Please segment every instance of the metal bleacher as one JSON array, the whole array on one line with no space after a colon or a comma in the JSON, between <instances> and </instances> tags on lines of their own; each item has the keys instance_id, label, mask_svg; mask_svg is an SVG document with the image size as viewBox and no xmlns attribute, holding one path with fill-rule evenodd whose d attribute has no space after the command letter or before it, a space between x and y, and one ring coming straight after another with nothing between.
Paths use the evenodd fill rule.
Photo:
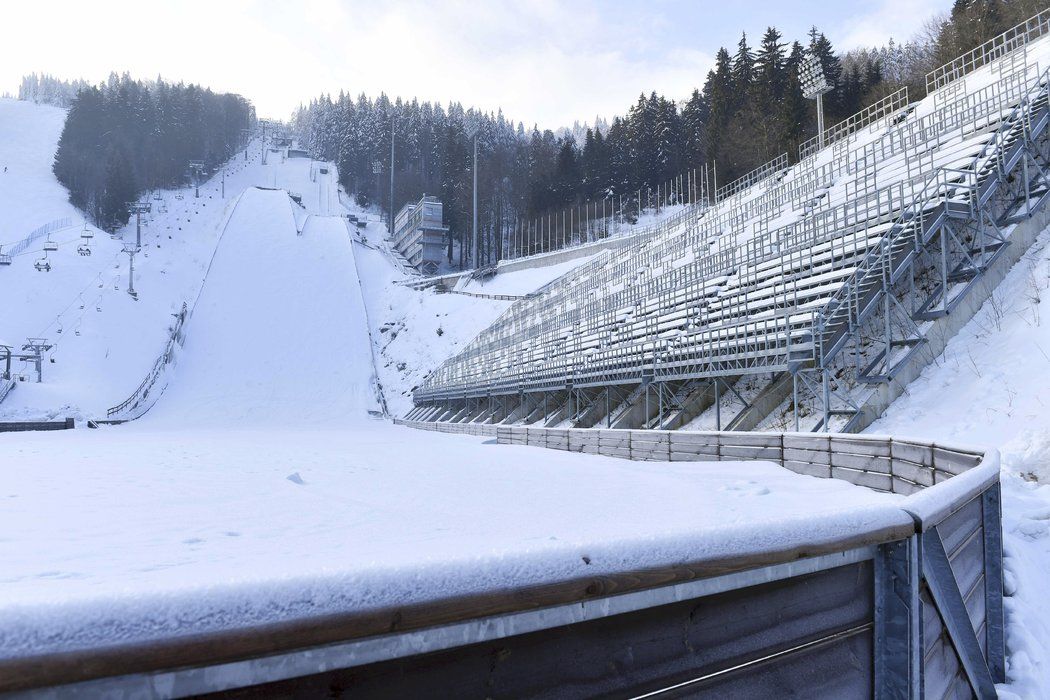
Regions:
<instances>
[{"instance_id":1,"label":"metal bleacher","mask_svg":"<svg viewBox=\"0 0 1050 700\"><path fill-rule=\"evenodd\" d=\"M890 380L924 342L925 325L950 313L1010 244L1009 226L1037 212L1048 192L1047 73L1038 63L1050 57L1050 9L986 45L931 74L931 94L912 104L903 90L832 128L825 149L802 144L799 162L790 168L784 155L722 189L716 203L693 209L626 249L602 254L546 288L538 297L518 302L459 354L440 366L415 393L414 419L584 425L599 414L610 427L618 416L631 414L619 427L668 427L667 410L681 410L690 394L717 393L745 375L769 375L770 401L791 407L795 429L861 429L865 390Z\"/></svg>"}]
</instances>

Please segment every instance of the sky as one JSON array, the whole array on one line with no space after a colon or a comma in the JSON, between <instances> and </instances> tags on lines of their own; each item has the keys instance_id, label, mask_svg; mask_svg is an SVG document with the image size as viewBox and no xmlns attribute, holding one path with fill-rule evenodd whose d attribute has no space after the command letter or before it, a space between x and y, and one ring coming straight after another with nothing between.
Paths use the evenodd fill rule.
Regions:
<instances>
[{"instance_id":1,"label":"sky","mask_svg":"<svg viewBox=\"0 0 1050 700\"><path fill-rule=\"evenodd\" d=\"M500 110L511 119L552 129L623 113L643 90L682 100L703 83L719 45L734 50L743 30L754 47L767 26L776 26L788 40L803 39L810 25L817 24L839 51L911 38L929 17L948 10L952 0L841 0L835 3L806 0L750 0L733 2L701 0L516 0L210 0L92 0L5 3L0 9L0 22L5 28L0 44L0 93L16 93L22 75L34 72L99 82L113 71L199 84L247 96L263 116L287 120L297 106L325 93L380 94Z\"/></svg>"}]
</instances>

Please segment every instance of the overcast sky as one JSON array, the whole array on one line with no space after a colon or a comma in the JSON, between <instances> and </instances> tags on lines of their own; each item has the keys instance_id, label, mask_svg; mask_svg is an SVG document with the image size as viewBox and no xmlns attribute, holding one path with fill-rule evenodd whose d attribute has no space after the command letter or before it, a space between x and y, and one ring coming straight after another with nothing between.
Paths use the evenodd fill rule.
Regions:
<instances>
[{"instance_id":1,"label":"overcast sky","mask_svg":"<svg viewBox=\"0 0 1050 700\"><path fill-rule=\"evenodd\" d=\"M201 83L217 90L239 92L255 102L261 115L286 119L299 104L325 92L380 93L503 110L509 118L552 128L622 113L641 91L655 90L674 98L686 97L702 83L719 45L734 48L742 30L754 46L767 26L777 26L788 39L802 39L809 25L816 22L839 50L910 38L930 15L949 9L952 0L841 0L837 2L802 0L516 0L296 0L76 0L24 0L0 5L0 92L16 93L21 75L35 71L99 82L111 71Z\"/></svg>"}]
</instances>

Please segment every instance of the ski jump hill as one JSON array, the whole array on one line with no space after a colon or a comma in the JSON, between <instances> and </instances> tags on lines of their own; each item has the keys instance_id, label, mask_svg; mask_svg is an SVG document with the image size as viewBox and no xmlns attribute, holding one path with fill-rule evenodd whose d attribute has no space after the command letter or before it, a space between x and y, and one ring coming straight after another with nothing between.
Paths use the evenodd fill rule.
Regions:
<instances>
[{"instance_id":1,"label":"ski jump hill","mask_svg":"<svg viewBox=\"0 0 1050 700\"><path fill-rule=\"evenodd\" d=\"M183 346L169 372L169 385L141 422L148 425L246 426L281 425L332 425L359 418L378 408L367 320L350 236L343 218L309 215L300 234L289 195L284 191L249 188L239 198L226 225L199 296L185 323Z\"/></svg>"}]
</instances>

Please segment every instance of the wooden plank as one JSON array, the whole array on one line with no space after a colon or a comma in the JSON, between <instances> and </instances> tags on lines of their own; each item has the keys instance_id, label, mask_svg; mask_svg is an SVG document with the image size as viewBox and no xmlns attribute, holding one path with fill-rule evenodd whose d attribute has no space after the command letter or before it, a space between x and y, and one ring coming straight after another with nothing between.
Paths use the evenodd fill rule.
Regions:
<instances>
[{"instance_id":1,"label":"wooden plank","mask_svg":"<svg viewBox=\"0 0 1050 700\"><path fill-rule=\"evenodd\" d=\"M690 445L680 445L672 441L670 448L672 454L693 455L705 455L718 457L718 446Z\"/></svg>"},{"instance_id":2,"label":"wooden plank","mask_svg":"<svg viewBox=\"0 0 1050 700\"><path fill-rule=\"evenodd\" d=\"M781 434L757 433L742 432L723 432L718 435L719 445L738 446L773 447L779 449L781 446Z\"/></svg>"},{"instance_id":3,"label":"wooden plank","mask_svg":"<svg viewBox=\"0 0 1050 700\"><path fill-rule=\"evenodd\" d=\"M895 439L891 443L891 456L897 459L905 460L910 462L929 466L933 466L933 454L931 445L923 445L906 441L903 442Z\"/></svg>"},{"instance_id":4,"label":"wooden plank","mask_svg":"<svg viewBox=\"0 0 1050 700\"><path fill-rule=\"evenodd\" d=\"M966 682L957 656L937 613L935 608L925 595L922 607L923 629L926 651L924 658L924 686L925 696L929 698L945 698L949 688L953 687L960 678Z\"/></svg>"},{"instance_id":5,"label":"wooden plank","mask_svg":"<svg viewBox=\"0 0 1050 700\"><path fill-rule=\"evenodd\" d=\"M978 531L973 533L963 544L957 553L953 556L949 556L951 568L961 593L964 594L968 593L982 575L984 570L984 557L982 533Z\"/></svg>"},{"instance_id":6,"label":"wooden plank","mask_svg":"<svg viewBox=\"0 0 1050 700\"><path fill-rule=\"evenodd\" d=\"M952 557L972 534L983 525L983 512L981 496L977 496L961 506L941 522L936 525L948 556Z\"/></svg>"},{"instance_id":7,"label":"wooden plank","mask_svg":"<svg viewBox=\"0 0 1050 700\"><path fill-rule=\"evenodd\" d=\"M865 697L872 686L870 614L869 591L862 581L873 576L847 567L831 584L828 576L801 577L630 613L415 657L280 682L253 689L258 697L324 697L335 687L351 698L392 697L631 697L705 675L711 678L687 688L691 697ZM845 630L858 630L853 634L828 639L828 635ZM787 653L747 665L780 651ZM798 649L801 644L825 641Z\"/></svg>"},{"instance_id":8,"label":"wooden plank","mask_svg":"<svg viewBox=\"0 0 1050 700\"><path fill-rule=\"evenodd\" d=\"M789 448L819 452L829 452L830 436L826 435L790 434L784 434L783 439L783 444L785 448Z\"/></svg>"},{"instance_id":9,"label":"wooden plank","mask_svg":"<svg viewBox=\"0 0 1050 700\"><path fill-rule=\"evenodd\" d=\"M861 436L833 436L831 442L831 451L838 453L848 453L873 456L891 457L891 446L889 440L882 438L865 438Z\"/></svg>"},{"instance_id":10,"label":"wooden plank","mask_svg":"<svg viewBox=\"0 0 1050 700\"><path fill-rule=\"evenodd\" d=\"M890 475L872 472L855 470L851 469L833 466L831 470L832 472L832 478L841 479L857 485L880 490L888 491L892 491L892 480Z\"/></svg>"},{"instance_id":11,"label":"wooden plank","mask_svg":"<svg viewBox=\"0 0 1050 700\"><path fill-rule=\"evenodd\" d=\"M788 469L797 473L823 478L831 478L831 468L826 465L812 464L808 462L785 460L782 465Z\"/></svg>"},{"instance_id":12,"label":"wooden plank","mask_svg":"<svg viewBox=\"0 0 1050 700\"><path fill-rule=\"evenodd\" d=\"M921 491L923 487L912 482L904 480L898 477L892 477L893 493L907 496Z\"/></svg>"},{"instance_id":13,"label":"wooden plank","mask_svg":"<svg viewBox=\"0 0 1050 700\"><path fill-rule=\"evenodd\" d=\"M933 449L933 462L936 469L948 472L954 475L958 475L979 464L982 458L980 455L976 455L969 453L963 453L936 446Z\"/></svg>"},{"instance_id":14,"label":"wooden plank","mask_svg":"<svg viewBox=\"0 0 1050 700\"><path fill-rule=\"evenodd\" d=\"M677 452L672 452L669 461L676 462L713 462L720 461L717 455L705 454L697 454Z\"/></svg>"},{"instance_id":15,"label":"wooden plank","mask_svg":"<svg viewBox=\"0 0 1050 700\"><path fill-rule=\"evenodd\" d=\"M719 447L723 461L736 459L749 460L761 460L781 462L781 451L779 447L746 446L736 445L723 445Z\"/></svg>"},{"instance_id":16,"label":"wooden plank","mask_svg":"<svg viewBox=\"0 0 1050 700\"><path fill-rule=\"evenodd\" d=\"M785 447L783 453L783 459L800 462L805 462L822 465L830 465L831 461L830 453L826 452L803 449Z\"/></svg>"},{"instance_id":17,"label":"wooden plank","mask_svg":"<svg viewBox=\"0 0 1050 700\"><path fill-rule=\"evenodd\" d=\"M933 473L931 468L919 465L912 462L893 458L891 461L891 469L892 473L920 485L922 487L933 485Z\"/></svg>"},{"instance_id":18,"label":"wooden plank","mask_svg":"<svg viewBox=\"0 0 1050 700\"><path fill-rule=\"evenodd\" d=\"M831 456L831 463L832 467L841 467L872 472L889 475L891 471L891 463L890 458L886 457L869 456L856 454L840 453L832 451Z\"/></svg>"}]
</instances>

